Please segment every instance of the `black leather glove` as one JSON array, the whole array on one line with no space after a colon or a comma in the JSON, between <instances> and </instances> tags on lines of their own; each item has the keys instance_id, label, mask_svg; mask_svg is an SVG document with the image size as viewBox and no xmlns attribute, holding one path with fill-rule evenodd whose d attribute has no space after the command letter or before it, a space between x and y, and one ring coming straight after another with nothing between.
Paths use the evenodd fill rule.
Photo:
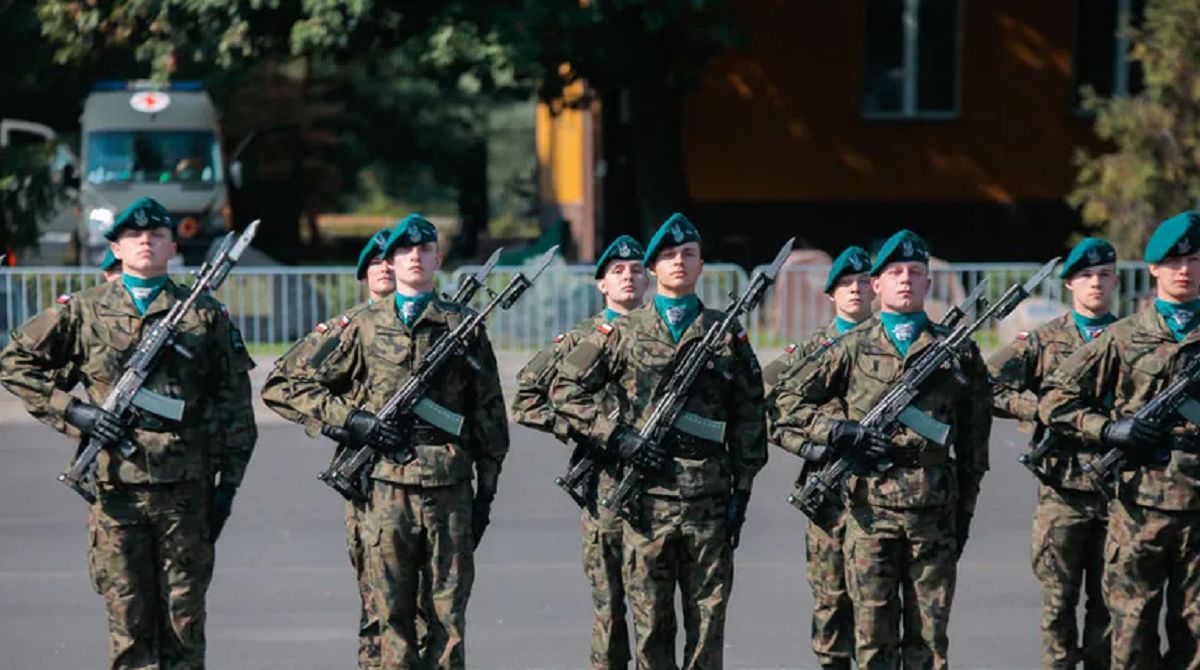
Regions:
<instances>
[{"instance_id":1,"label":"black leather glove","mask_svg":"<svg viewBox=\"0 0 1200 670\"><path fill-rule=\"evenodd\" d=\"M392 455L408 451L411 432L411 424L399 424L382 420L370 412L355 409L350 415L345 426L355 441L383 454Z\"/></svg>"},{"instance_id":2,"label":"black leather glove","mask_svg":"<svg viewBox=\"0 0 1200 670\"><path fill-rule=\"evenodd\" d=\"M611 435L608 442L609 450L616 453L620 458L637 468L649 473L660 473L665 470L668 457L661 445L653 445L645 441L638 432L626 426L616 428Z\"/></svg>"},{"instance_id":3,"label":"black leather glove","mask_svg":"<svg viewBox=\"0 0 1200 670\"><path fill-rule=\"evenodd\" d=\"M856 421L848 420L842 420L835 425L830 434L830 446L839 451L863 451L874 458L880 458L886 455L891 445L883 436Z\"/></svg>"},{"instance_id":4,"label":"black leather glove","mask_svg":"<svg viewBox=\"0 0 1200 670\"><path fill-rule=\"evenodd\" d=\"M956 518L956 526L955 530L957 547L956 548L956 556L961 557L969 537L970 525L973 517L971 514L959 513Z\"/></svg>"},{"instance_id":5,"label":"black leather glove","mask_svg":"<svg viewBox=\"0 0 1200 670\"><path fill-rule=\"evenodd\" d=\"M115 444L120 441L124 433L124 427L117 416L100 407L74 398L67 408L65 414L65 420L85 434L109 444Z\"/></svg>"},{"instance_id":6,"label":"black leather glove","mask_svg":"<svg viewBox=\"0 0 1200 670\"><path fill-rule=\"evenodd\" d=\"M485 532L490 523L490 514L491 506L496 494L498 473L479 471L475 496L472 502L472 527L473 549L478 547Z\"/></svg>"},{"instance_id":7,"label":"black leather glove","mask_svg":"<svg viewBox=\"0 0 1200 670\"><path fill-rule=\"evenodd\" d=\"M1135 418L1131 416L1111 421L1105 424L1102 430L1101 439L1105 445L1116 447L1125 451L1139 451L1162 445L1166 439L1166 431L1161 427Z\"/></svg>"},{"instance_id":8,"label":"black leather glove","mask_svg":"<svg viewBox=\"0 0 1200 670\"><path fill-rule=\"evenodd\" d=\"M210 542L215 543L231 513L233 501L237 491L237 486L231 483L222 482L212 489L209 511L209 534Z\"/></svg>"},{"instance_id":9,"label":"black leather glove","mask_svg":"<svg viewBox=\"0 0 1200 670\"><path fill-rule=\"evenodd\" d=\"M731 548L736 549L740 543L740 533L745 522L750 492L749 490L735 490L732 494L728 510L729 534L729 540Z\"/></svg>"},{"instance_id":10,"label":"black leather glove","mask_svg":"<svg viewBox=\"0 0 1200 670\"><path fill-rule=\"evenodd\" d=\"M819 445L811 442L804 442L800 449L800 457L809 462L820 465L826 463L830 460L831 453L831 449L823 445Z\"/></svg>"}]
</instances>

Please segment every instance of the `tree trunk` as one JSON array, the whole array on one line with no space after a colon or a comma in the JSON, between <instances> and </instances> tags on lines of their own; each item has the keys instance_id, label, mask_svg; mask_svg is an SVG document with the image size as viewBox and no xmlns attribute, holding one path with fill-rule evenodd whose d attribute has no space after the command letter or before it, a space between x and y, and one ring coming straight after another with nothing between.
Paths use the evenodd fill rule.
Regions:
<instances>
[{"instance_id":1,"label":"tree trunk","mask_svg":"<svg viewBox=\"0 0 1200 670\"><path fill-rule=\"evenodd\" d=\"M631 134L633 141L633 162L641 237L645 242L672 212L685 210L689 203L682 153L683 94L670 82L670 76L643 76L630 87L631 109Z\"/></svg>"}]
</instances>

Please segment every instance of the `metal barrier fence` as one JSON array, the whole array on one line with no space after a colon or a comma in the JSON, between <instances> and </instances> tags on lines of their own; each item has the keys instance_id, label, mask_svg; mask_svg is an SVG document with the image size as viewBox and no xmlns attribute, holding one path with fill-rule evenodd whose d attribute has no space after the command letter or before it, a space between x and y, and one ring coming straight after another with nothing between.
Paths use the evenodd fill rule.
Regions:
<instances>
[{"instance_id":1,"label":"metal barrier fence","mask_svg":"<svg viewBox=\"0 0 1200 670\"><path fill-rule=\"evenodd\" d=\"M280 349L312 329L316 323L332 318L365 299L365 293L349 267L311 268L255 268L236 268L216 295L228 308L247 341L267 351ZM493 314L489 323L489 336L497 349L516 351L540 349L556 335L603 308L603 301L594 284L592 266L568 265L560 261L550 266L531 290L510 311ZM803 337L830 321L833 307L822 291L829 266L797 265L785 267L763 303L746 319L745 327L754 345L774 350ZM7 342L11 330L52 303L59 294L77 292L100 282L99 273L90 269L47 267L43 268L0 268L0 343ZM927 305L931 316L938 318L947 306L959 302L982 278L989 278L988 298L997 299L1011 284L1027 279L1038 268L1038 263L984 263L934 264L931 268L932 285ZM707 307L722 308L746 286L749 275L740 266L709 263L697 291ZM1114 306L1120 314L1132 313L1153 288L1143 263L1120 263L1121 286ZM1022 307L1035 323L1061 311L1067 298L1061 282L1054 277L1043 282L1036 298ZM478 269L467 265L438 277L440 289L451 293L465 275ZM500 291L517 268L498 267L488 281L491 289ZM476 306L482 305L488 297L480 293L475 299ZM188 281L187 272L175 274L176 281Z\"/></svg>"}]
</instances>

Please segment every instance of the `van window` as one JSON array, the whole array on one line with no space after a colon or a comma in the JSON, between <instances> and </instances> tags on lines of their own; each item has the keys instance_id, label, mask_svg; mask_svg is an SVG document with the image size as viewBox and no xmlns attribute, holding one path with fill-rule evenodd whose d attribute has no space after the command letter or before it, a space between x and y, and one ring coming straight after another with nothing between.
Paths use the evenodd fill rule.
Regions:
<instances>
[{"instance_id":1,"label":"van window","mask_svg":"<svg viewBox=\"0 0 1200 670\"><path fill-rule=\"evenodd\" d=\"M214 133L210 131L96 131L88 134L86 182L97 185L116 183L199 184L214 184L223 180L219 147Z\"/></svg>"}]
</instances>

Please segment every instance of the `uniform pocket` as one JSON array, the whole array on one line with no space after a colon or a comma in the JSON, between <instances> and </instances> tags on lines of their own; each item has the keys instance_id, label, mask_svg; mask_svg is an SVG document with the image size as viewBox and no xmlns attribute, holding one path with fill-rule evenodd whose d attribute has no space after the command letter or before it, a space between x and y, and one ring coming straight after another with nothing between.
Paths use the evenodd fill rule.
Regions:
<instances>
[{"instance_id":1,"label":"uniform pocket","mask_svg":"<svg viewBox=\"0 0 1200 670\"><path fill-rule=\"evenodd\" d=\"M88 530L88 568L90 581L96 593L103 595L107 588L108 580L107 576L108 572L104 562L99 555L98 546L100 530L94 523Z\"/></svg>"}]
</instances>

